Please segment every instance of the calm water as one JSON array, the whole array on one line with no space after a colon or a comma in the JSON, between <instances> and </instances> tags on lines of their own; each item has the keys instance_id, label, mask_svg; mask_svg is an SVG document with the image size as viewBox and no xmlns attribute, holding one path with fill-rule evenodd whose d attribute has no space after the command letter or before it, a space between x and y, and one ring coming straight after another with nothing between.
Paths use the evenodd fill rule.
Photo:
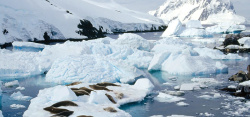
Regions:
<instances>
[{"instance_id":1,"label":"calm water","mask_svg":"<svg viewBox=\"0 0 250 117\"><path fill-rule=\"evenodd\" d=\"M205 92L218 91L219 88L230 85L236 83L227 81L227 78L234 74L240 70L246 70L246 66L250 63L250 59L248 61L234 61L236 60L228 61L221 61L229 66L229 74L212 74L201 76L174 76L170 74L163 72L152 72L150 73L146 70L144 70L148 78L152 81L155 86L154 93L151 95L146 97L144 101L127 104L120 107L123 110L130 113L134 117L145 117L155 115L165 115L163 116L175 114L185 115L200 116L197 114L207 112L215 115L216 116L226 116L221 113L226 111L228 111L222 108L221 102L224 102L227 97L216 99L208 100L196 97L201 95ZM153 99L159 91L167 89L168 90L174 90L173 87L180 84L184 82L190 82L190 78L191 79L195 77L214 78L219 81L222 81L223 83L206 88L201 90L195 91L186 91L183 97L187 99L183 102L190 104L186 107L181 107L176 105L176 103L163 103L156 101ZM1 107L4 115L6 117L22 116L24 111L27 109L30 103L29 101L19 101L11 100L10 96L13 92L17 92L16 87L12 87L8 88L3 87L2 89L3 91ZM40 75L24 78L19 78L17 79L22 87L25 87L25 90L19 91L26 96L36 97L40 89L43 89L49 87L55 86L56 84L45 82L45 75ZM163 32L150 32L148 33L136 33L149 40L158 40ZM12 104L21 104L27 107L23 109L11 109L10 106ZM15 79L0 78L4 83L15 80ZM177 77L176 82L169 79L170 77ZM107 35L112 38L117 38L119 35ZM218 43L206 44L206 46L210 46L212 47ZM250 57L250 54L243 54L240 56ZM168 83L172 85L164 85L164 83ZM219 92L226 95L229 95L224 92ZM250 115L250 113L243 113L246 115Z\"/></svg>"}]
</instances>

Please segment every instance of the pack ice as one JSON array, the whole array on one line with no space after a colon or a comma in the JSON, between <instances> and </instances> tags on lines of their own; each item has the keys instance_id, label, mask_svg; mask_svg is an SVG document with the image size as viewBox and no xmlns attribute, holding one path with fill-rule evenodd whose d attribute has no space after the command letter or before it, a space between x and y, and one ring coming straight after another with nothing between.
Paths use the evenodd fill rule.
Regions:
<instances>
[{"instance_id":1,"label":"pack ice","mask_svg":"<svg viewBox=\"0 0 250 117\"><path fill-rule=\"evenodd\" d=\"M89 85L94 85L91 83L83 83L78 85L72 86L64 86L60 85L55 87L44 89L39 91L39 93L37 97L31 100L31 103L27 110L25 111L23 116L26 117L32 117L34 116L39 117L52 116L52 114L47 111L46 111L42 108L48 107L58 102L67 100L75 103L79 106L63 106L58 108L60 108L67 109L75 112L70 116L74 116L74 117L82 115L90 116L94 116L117 117L131 117L131 115L130 114L119 109L119 106L129 103L133 102L142 101L146 95L147 95L151 92L154 87L152 83L148 80L149 79L144 78L136 81L137 82L133 85L123 84L116 83L116 85L121 85L119 86L109 86L105 87L112 91L99 90L91 91L90 95L76 96L76 94L70 89L73 88L78 88L83 87L90 88ZM109 107L111 107L117 111L118 112L108 112L103 109ZM109 100L105 94L111 95L116 103L116 104L113 103ZM116 98L116 94L123 94L123 96L119 98L117 96Z\"/></svg>"}]
</instances>

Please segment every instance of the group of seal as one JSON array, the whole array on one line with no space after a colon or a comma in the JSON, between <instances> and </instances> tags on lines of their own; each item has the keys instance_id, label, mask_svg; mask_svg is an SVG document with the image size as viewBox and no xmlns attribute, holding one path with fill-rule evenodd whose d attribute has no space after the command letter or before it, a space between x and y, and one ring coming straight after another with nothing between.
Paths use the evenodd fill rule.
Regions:
<instances>
[{"instance_id":1,"label":"group of seal","mask_svg":"<svg viewBox=\"0 0 250 117\"><path fill-rule=\"evenodd\" d=\"M71 101L60 101L62 102L58 102L48 107L44 108L44 110L49 112L55 115L51 116L54 117L67 117L73 114L74 112L67 109L60 108L58 107L65 106L78 106L77 104ZM90 95L91 92L95 90L99 90L112 91L105 87L110 86L116 86L120 87L120 85L113 84L113 83L104 82L102 83L98 83L95 85L89 85L90 89L86 87L75 88L71 88L72 91L78 96L86 95ZM116 102L112 96L106 93L107 98L113 103L116 104ZM108 108L104 108L105 111L112 112L116 112L118 111L111 107L106 107ZM116 97L119 99L123 98L123 93L117 93L115 92ZM82 83L80 82L74 82L65 86L72 86L77 85ZM91 117L93 116L81 115L77 117Z\"/></svg>"}]
</instances>

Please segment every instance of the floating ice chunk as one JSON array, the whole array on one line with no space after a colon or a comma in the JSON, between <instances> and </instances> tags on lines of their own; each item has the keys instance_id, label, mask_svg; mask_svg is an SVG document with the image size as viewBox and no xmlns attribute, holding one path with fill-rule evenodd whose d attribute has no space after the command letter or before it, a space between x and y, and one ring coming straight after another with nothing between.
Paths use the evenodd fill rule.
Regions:
<instances>
[{"instance_id":1,"label":"floating ice chunk","mask_svg":"<svg viewBox=\"0 0 250 117\"><path fill-rule=\"evenodd\" d=\"M245 81L239 84L241 86L250 86L250 81Z\"/></svg>"},{"instance_id":2,"label":"floating ice chunk","mask_svg":"<svg viewBox=\"0 0 250 117\"><path fill-rule=\"evenodd\" d=\"M23 105L17 104L13 104L9 106L11 107L9 108L16 109L27 108Z\"/></svg>"},{"instance_id":3,"label":"floating ice chunk","mask_svg":"<svg viewBox=\"0 0 250 117\"><path fill-rule=\"evenodd\" d=\"M212 59L210 57L192 56L192 54L188 53L190 54L179 52L174 52L176 53L172 53L164 62L161 69L163 71L165 71L171 74L182 74L189 75L206 74L215 73L221 71L222 71L228 67L224 66L216 66L217 63ZM222 63L221 65L223 65Z\"/></svg>"},{"instance_id":4,"label":"floating ice chunk","mask_svg":"<svg viewBox=\"0 0 250 117\"><path fill-rule=\"evenodd\" d=\"M245 30L247 28L243 25L239 25L231 22L223 22L225 23L220 23L217 25L205 28L207 29L205 30L211 33L226 33L224 34L229 33L240 33L240 32Z\"/></svg>"},{"instance_id":5,"label":"floating ice chunk","mask_svg":"<svg viewBox=\"0 0 250 117\"><path fill-rule=\"evenodd\" d=\"M96 92L92 91L90 95L88 103L93 104L103 104L101 105L108 104L112 104L112 103L105 94L105 91L94 91Z\"/></svg>"},{"instance_id":6,"label":"floating ice chunk","mask_svg":"<svg viewBox=\"0 0 250 117\"><path fill-rule=\"evenodd\" d=\"M155 54L151 62L150 63L149 67L148 68L149 71L156 70L160 70L161 68L162 63L169 57L171 53L169 52L161 52L163 53Z\"/></svg>"},{"instance_id":7,"label":"floating ice chunk","mask_svg":"<svg viewBox=\"0 0 250 117\"><path fill-rule=\"evenodd\" d=\"M45 45L44 44L40 44L31 42L19 42L15 41L11 44L13 45L13 50L21 51L34 52L42 51L45 47Z\"/></svg>"},{"instance_id":8,"label":"floating ice chunk","mask_svg":"<svg viewBox=\"0 0 250 117\"><path fill-rule=\"evenodd\" d=\"M238 42L241 44L245 44L247 40L248 42L250 39L250 37L244 37L239 39L238 38Z\"/></svg>"},{"instance_id":9,"label":"floating ice chunk","mask_svg":"<svg viewBox=\"0 0 250 117\"><path fill-rule=\"evenodd\" d=\"M186 91L199 90L201 86L201 84L199 83L185 83L187 84L182 84L180 87L181 92L182 91Z\"/></svg>"},{"instance_id":10,"label":"floating ice chunk","mask_svg":"<svg viewBox=\"0 0 250 117\"><path fill-rule=\"evenodd\" d=\"M165 117L162 115L152 115L154 116L149 116L152 117Z\"/></svg>"},{"instance_id":11,"label":"floating ice chunk","mask_svg":"<svg viewBox=\"0 0 250 117\"><path fill-rule=\"evenodd\" d=\"M208 99L214 99L221 98L221 94L219 93L210 93L213 95L203 95L199 96L199 98Z\"/></svg>"},{"instance_id":12,"label":"floating ice chunk","mask_svg":"<svg viewBox=\"0 0 250 117\"><path fill-rule=\"evenodd\" d=\"M193 116L180 115L172 115L170 116L166 116L169 117L195 117Z\"/></svg>"},{"instance_id":13,"label":"floating ice chunk","mask_svg":"<svg viewBox=\"0 0 250 117\"><path fill-rule=\"evenodd\" d=\"M6 87L18 86L19 84L18 80L13 80L15 81L8 82L3 85Z\"/></svg>"},{"instance_id":14,"label":"floating ice chunk","mask_svg":"<svg viewBox=\"0 0 250 117\"><path fill-rule=\"evenodd\" d=\"M205 113L201 113L199 114L200 116L211 117L215 116L216 115L206 112Z\"/></svg>"},{"instance_id":15,"label":"floating ice chunk","mask_svg":"<svg viewBox=\"0 0 250 117\"><path fill-rule=\"evenodd\" d=\"M187 106L190 105L184 102L179 102L178 101L177 106Z\"/></svg>"},{"instance_id":16,"label":"floating ice chunk","mask_svg":"<svg viewBox=\"0 0 250 117\"><path fill-rule=\"evenodd\" d=\"M204 28L201 24L202 23L198 20L189 20L186 24L186 28L201 28L199 29Z\"/></svg>"},{"instance_id":17,"label":"floating ice chunk","mask_svg":"<svg viewBox=\"0 0 250 117\"><path fill-rule=\"evenodd\" d=\"M185 98L181 98L181 97L174 96L164 93L160 92L158 96L154 98L156 100L160 102L165 102L169 103L182 101L186 99Z\"/></svg>"},{"instance_id":18,"label":"floating ice chunk","mask_svg":"<svg viewBox=\"0 0 250 117\"><path fill-rule=\"evenodd\" d=\"M62 58L57 59L53 64L51 68L48 72L46 76L46 81L51 82L61 83L62 84L76 82L78 81L91 83L106 82L125 82L123 83L130 82L134 82L135 78L143 75L143 72L135 67L132 66L123 61L113 60L110 58L106 58L103 56L88 55L84 55L82 56L74 56Z\"/></svg>"},{"instance_id":19,"label":"floating ice chunk","mask_svg":"<svg viewBox=\"0 0 250 117\"><path fill-rule=\"evenodd\" d=\"M161 37L162 37L177 36L181 33L183 29L182 24L179 19L178 19L171 21L168 26L168 27L164 32Z\"/></svg>"},{"instance_id":20,"label":"floating ice chunk","mask_svg":"<svg viewBox=\"0 0 250 117\"><path fill-rule=\"evenodd\" d=\"M180 86L178 85L176 86L174 86L175 91L176 90L180 90Z\"/></svg>"},{"instance_id":21,"label":"floating ice chunk","mask_svg":"<svg viewBox=\"0 0 250 117\"><path fill-rule=\"evenodd\" d=\"M32 75L36 75L44 73L44 71L38 66L40 65L38 60L37 58L39 55L39 53L31 52L23 52L17 51L19 52L0 52L0 77L23 77Z\"/></svg>"},{"instance_id":22,"label":"floating ice chunk","mask_svg":"<svg viewBox=\"0 0 250 117\"><path fill-rule=\"evenodd\" d=\"M207 37L205 38L209 37L213 37L212 34L211 34L204 29L189 28L185 30L180 34L180 37Z\"/></svg>"},{"instance_id":23,"label":"floating ice chunk","mask_svg":"<svg viewBox=\"0 0 250 117\"><path fill-rule=\"evenodd\" d=\"M194 48L194 50L198 52L200 56L207 56L213 59L217 59L228 60L234 60L232 59L239 60L246 60L247 58L248 57L243 57L237 54L230 53L226 55L222 52L219 50L212 49L208 48Z\"/></svg>"},{"instance_id":24,"label":"floating ice chunk","mask_svg":"<svg viewBox=\"0 0 250 117\"><path fill-rule=\"evenodd\" d=\"M24 101L28 101L33 98L29 96L25 96L19 91L17 92L13 92L15 93L11 94L10 98L12 98L14 100Z\"/></svg>"},{"instance_id":25,"label":"floating ice chunk","mask_svg":"<svg viewBox=\"0 0 250 117\"><path fill-rule=\"evenodd\" d=\"M110 44L114 45L118 45L125 46L135 49L149 51L151 47L149 42L145 39L138 35L130 33L126 33L118 36L120 37L115 41Z\"/></svg>"},{"instance_id":26,"label":"floating ice chunk","mask_svg":"<svg viewBox=\"0 0 250 117\"><path fill-rule=\"evenodd\" d=\"M215 84L219 83L216 79L212 78L192 78L191 81L193 82L205 84Z\"/></svg>"},{"instance_id":27,"label":"floating ice chunk","mask_svg":"<svg viewBox=\"0 0 250 117\"><path fill-rule=\"evenodd\" d=\"M136 89L146 90L151 91L154 87L154 86L150 80L146 78L142 78L142 79L137 80L133 87Z\"/></svg>"},{"instance_id":28,"label":"floating ice chunk","mask_svg":"<svg viewBox=\"0 0 250 117\"><path fill-rule=\"evenodd\" d=\"M2 110L0 110L0 117L4 117L2 113Z\"/></svg>"},{"instance_id":29,"label":"floating ice chunk","mask_svg":"<svg viewBox=\"0 0 250 117\"><path fill-rule=\"evenodd\" d=\"M228 88L235 89L238 87L234 85L229 85Z\"/></svg>"},{"instance_id":30,"label":"floating ice chunk","mask_svg":"<svg viewBox=\"0 0 250 117\"><path fill-rule=\"evenodd\" d=\"M25 90L25 87L20 87L20 86L15 89L19 90Z\"/></svg>"}]
</instances>

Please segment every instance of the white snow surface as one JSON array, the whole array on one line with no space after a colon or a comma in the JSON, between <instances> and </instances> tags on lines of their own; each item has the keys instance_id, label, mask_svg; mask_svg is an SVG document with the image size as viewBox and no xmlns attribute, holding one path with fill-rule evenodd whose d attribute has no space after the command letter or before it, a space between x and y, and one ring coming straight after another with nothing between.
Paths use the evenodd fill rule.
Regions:
<instances>
[{"instance_id":1,"label":"white snow surface","mask_svg":"<svg viewBox=\"0 0 250 117\"><path fill-rule=\"evenodd\" d=\"M65 95L64 91L69 92L70 88L76 88L85 87L89 88L89 85L92 85L92 83L84 83L77 85L68 87L66 86L58 86L44 89L39 91L39 93L37 97L31 100L31 103L28 108L24 113L23 117L30 117L34 116L39 117L49 116L53 115L48 112L43 110L43 108L50 106L55 103L63 100L67 100L72 101L78 105L78 107L69 107L71 106L65 107L66 106L62 107L59 108L64 108L75 112L71 116L75 117L81 115L101 116L116 117L131 117L131 115L117 108L121 105L133 102L142 101L146 95L150 93L152 89L152 85L144 85L140 83L136 83L136 85L121 84L117 83L119 85L121 85L121 87L111 86L106 87L111 90L110 92L97 90L91 92L90 96L84 95L86 96L80 96L76 97L74 93L66 93ZM102 109L108 107L112 107L118 111L116 113L112 113L104 111L105 110ZM112 96L117 103L118 104L114 104L109 101L105 95L106 93ZM124 95L122 99L119 99L115 97L115 93L123 93ZM141 82L148 83L150 84L148 79L138 79L137 82ZM142 89L137 87L141 86L145 88ZM75 97L71 99L68 98L71 97ZM56 91L60 89L60 91L56 92Z\"/></svg>"},{"instance_id":2,"label":"white snow surface","mask_svg":"<svg viewBox=\"0 0 250 117\"><path fill-rule=\"evenodd\" d=\"M78 34L74 31L78 30L77 26L80 22L80 20L85 19L90 20L93 25L97 28L102 25L104 31L111 32L120 30L123 31L150 30L153 24L156 28L157 27L163 24L161 20L146 13L131 10L117 3L113 0L77 0L73 1L69 0L48 0L50 1L42 0L38 0L34 1L26 0L21 1L17 0L13 0L9 1L0 1L0 15L1 19L0 22L1 26L0 30L1 32L5 29L9 32L5 35L1 33L0 36L0 45L9 42L23 40L21 41L38 40L44 40L43 36L46 31L51 39L79 38L85 37Z\"/></svg>"}]
</instances>

